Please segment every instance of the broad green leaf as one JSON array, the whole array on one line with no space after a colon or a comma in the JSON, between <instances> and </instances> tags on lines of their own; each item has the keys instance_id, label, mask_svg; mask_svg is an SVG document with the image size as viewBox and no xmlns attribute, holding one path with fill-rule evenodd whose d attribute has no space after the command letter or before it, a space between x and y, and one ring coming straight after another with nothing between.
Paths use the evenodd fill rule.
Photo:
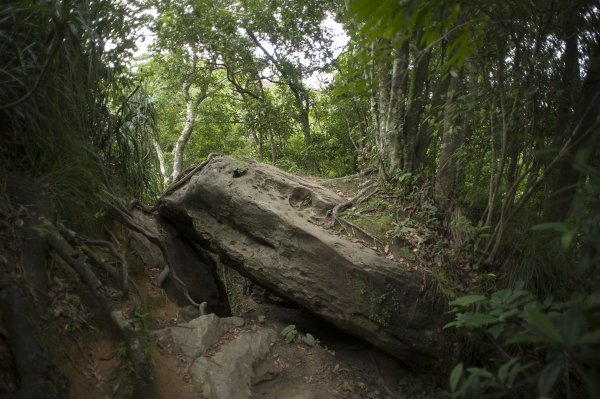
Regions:
<instances>
[{"instance_id":1,"label":"broad green leaf","mask_svg":"<svg viewBox=\"0 0 600 399\"><path fill-rule=\"evenodd\" d=\"M464 369L463 363L459 363L458 365L454 367L451 373L450 378L450 388L452 392L455 392L463 372L463 367Z\"/></svg>"},{"instance_id":2,"label":"broad green leaf","mask_svg":"<svg viewBox=\"0 0 600 399\"><path fill-rule=\"evenodd\" d=\"M505 325L501 324L497 324L488 328L488 332L496 339L500 336L500 334L504 331Z\"/></svg>"},{"instance_id":3,"label":"broad green leaf","mask_svg":"<svg viewBox=\"0 0 600 399\"><path fill-rule=\"evenodd\" d=\"M548 338L550 342L561 343L565 343L560 333L555 325L548 315L544 314L536 307L532 305L526 305L524 311L523 316L524 320L534 327L538 332Z\"/></svg>"},{"instance_id":4,"label":"broad green leaf","mask_svg":"<svg viewBox=\"0 0 600 399\"><path fill-rule=\"evenodd\" d=\"M481 302L487 299L486 296L474 294L475 295L469 295L461 297L458 298L450 302L449 301L449 305L454 306L466 307L471 305L477 303Z\"/></svg>"},{"instance_id":5,"label":"broad green leaf","mask_svg":"<svg viewBox=\"0 0 600 399\"><path fill-rule=\"evenodd\" d=\"M540 395L547 395L552 389L562 369L563 365L562 359L558 359L548 364L544 369L540 375L538 381L538 391Z\"/></svg>"},{"instance_id":6,"label":"broad green leaf","mask_svg":"<svg viewBox=\"0 0 600 399\"><path fill-rule=\"evenodd\" d=\"M479 313L473 313L469 312L458 316L457 319L462 322L469 327L482 327L490 323L497 321L495 317L485 314Z\"/></svg>"},{"instance_id":7,"label":"broad green leaf","mask_svg":"<svg viewBox=\"0 0 600 399\"><path fill-rule=\"evenodd\" d=\"M505 363L499 368L498 373L498 377L499 381L503 384L506 384L509 370L516 362L518 362L519 358L514 358Z\"/></svg>"}]
</instances>

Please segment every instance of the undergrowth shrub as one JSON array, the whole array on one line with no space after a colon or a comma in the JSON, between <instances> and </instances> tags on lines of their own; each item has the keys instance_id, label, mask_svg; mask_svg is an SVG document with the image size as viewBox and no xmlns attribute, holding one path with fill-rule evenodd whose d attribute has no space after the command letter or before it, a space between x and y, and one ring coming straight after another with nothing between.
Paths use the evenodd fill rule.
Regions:
<instances>
[{"instance_id":1,"label":"undergrowth shrub","mask_svg":"<svg viewBox=\"0 0 600 399\"><path fill-rule=\"evenodd\" d=\"M562 282L564 287L572 287L569 300L557 300L550 296L538 296L519 281L513 288L500 290L489 295L467 295L450 302L454 319L444 327L454 328L474 342L479 342L488 349L477 367L466 367L462 362L455 366L450 376L449 384L451 398L551 397L579 398L587 396L593 398L600 396L600 171L587 165L575 163L575 167L585 172L588 177L575 199L571 218L565 222L539 225L532 229L536 233L540 230L551 230L561 233L554 248L535 262L534 267L541 267L540 260L548 260L549 264L555 264L551 259L562 245L562 274L571 275L571 282Z\"/></svg>"}]
</instances>

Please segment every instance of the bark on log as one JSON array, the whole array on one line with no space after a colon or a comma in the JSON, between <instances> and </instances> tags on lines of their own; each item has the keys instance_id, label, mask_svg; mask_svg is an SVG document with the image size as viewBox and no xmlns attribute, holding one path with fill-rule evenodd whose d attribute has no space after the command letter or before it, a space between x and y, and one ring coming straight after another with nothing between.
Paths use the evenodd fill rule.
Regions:
<instances>
[{"instance_id":1,"label":"bark on log","mask_svg":"<svg viewBox=\"0 0 600 399\"><path fill-rule=\"evenodd\" d=\"M157 205L160 215L177 225L180 232L196 243L219 254L222 261L277 294L317 314L351 334L361 337L415 367L430 369L439 367L442 357L442 309L427 299L426 290L430 283L428 275L406 262L398 263L386 259L374 251L323 229L316 222L325 218L342 199L332 192L306 179L288 174L268 165L221 157L214 159L184 185L162 197Z\"/></svg>"}]
</instances>

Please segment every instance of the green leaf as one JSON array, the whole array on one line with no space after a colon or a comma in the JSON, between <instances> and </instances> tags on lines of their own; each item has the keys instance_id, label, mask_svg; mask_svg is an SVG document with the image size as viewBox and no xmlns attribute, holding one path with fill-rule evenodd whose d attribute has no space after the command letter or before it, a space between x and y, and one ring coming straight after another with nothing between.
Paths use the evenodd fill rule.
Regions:
<instances>
[{"instance_id":1,"label":"green leaf","mask_svg":"<svg viewBox=\"0 0 600 399\"><path fill-rule=\"evenodd\" d=\"M284 336L293 331L296 331L296 326L292 324L293 325L289 325L283 328L281 332L281 335Z\"/></svg>"},{"instance_id":2,"label":"green leaf","mask_svg":"<svg viewBox=\"0 0 600 399\"><path fill-rule=\"evenodd\" d=\"M578 232L578 228L576 227L567 231L562 235L561 239L561 243L564 249L568 249L570 246L574 237L575 237Z\"/></svg>"},{"instance_id":3,"label":"green leaf","mask_svg":"<svg viewBox=\"0 0 600 399\"><path fill-rule=\"evenodd\" d=\"M564 343L562 336L549 316L543 313L535 306L531 305L527 305L524 309L523 318L541 334L547 338L551 342L560 343Z\"/></svg>"},{"instance_id":4,"label":"green leaf","mask_svg":"<svg viewBox=\"0 0 600 399\"><path fill-rule=\"evenodd\" d=\"M565 232L569 230L570 226L570 224L562 222L554 222L552 223L547 223L539 224L535 226L534 226L530 229L536 231L545 230L552 230L560 232Z\"/></svg>"},{"instance_id":5,"label":"green leaf","mask_svg":"<svg viewBox=\"0 0 600 399\"><path fill-rule=\"evenodd\" d=\"M508 339L506 341L507 344L518 344L522 343L537 344L544 344L549 342L547 338L537 335L533 335L527 332L523 331Z\"/></svg>"},{"instance_id":6,"label":"green leaf","mask_svg":"<svg viewBox=\"0 0 600 399\"><path fill-rule=\"evenodd\" d=\"M488 328L488 332L496 339L498 338L503 331L505 327L505 325L501 324L497 324Z\"/></svg>"},{"instance_id":7,"label":"green leaf","mask_svg":"<svg viewBox=\"0 0 600 399\"><path fill-rule=\"evenodd\" d=\"M513 358L501 366L498 371L498 378L499 380L502 384L506 384L509 370L516 362L518 362L519 358Z\"/></svg>"},{"instance_id":8,"label":"green leaf","mask_svg":"<svg viewBox=\"0 0 600 399\"><path fill-rule=\"evenodd\" d=\"M295 325L288 325L281 331L281 335L283 336L286 343L291 343L295 339L298 334L298 332Z\"/></svg>"},{"instance_id":9,"label":"green leaf","mask_svg":"<svg viewBox=\"0 0 600 399\"><path fill-rule=\"evenodd\" d=\"M450 327L460 326L462 323L458 321L452 321L443 326L443 329L452 328Z\"/></svg>"},{"instance_id":10,"label":"green leaf","mask_svg":"<svg viewBox=\"0 0 600 399\"><path fill-rule=\"evenodd\" d=\"M471 305L477 303L481 302L487 299L486 296L474 294L475 295L469 295L461 297L458 298L450 302L449 301L449 305L454 306L466 307Z\"/></svg>"},{"instance_id":11,"label":"green leaf","mask_svg":"<svg viewBox=\"0 0 600 399\"><path fill-rule=\"evenodd\" d=\"M510 310L503 312L498 316L499 321L504 321L509 318L519 313L519 310L517 309L510 309Z\"/></svg>"},{"instance_id":12,"label":"green leaf","mask_svg":"<svg viewBox=\"0 0 600 399\"><path fill-rule=\"evenodd\" d=\"M563 365L562 359L558 359L548 364L544 369L540 375L538 381L538 390L540 395L547 395L552 389L562 369Z\"/></svg>"},{"instance_id":13,"label":"green leaf","mask_svg":"<svg viewBox=\"0 0 600 399\"><path fill-rule=\"evenodd\" d=\"M557 325L562 336L567 346L571 347L576 344L583 331L586 321L583 314L579 309L572 307L562 314L556 320Z\"/></svg>"},{"instance_id":14,"label":"green leaf","mask_svg":"<svg viewBox=\"0 0 600 399\"><path fill-rule=\"evenodd\" d=\"M451 373L450 378L450 388L452 392L455 392L463 372L463 367L464 369L463 363L459 363L458 365L454 367Z\"/></svg>"},{"instance_id":15,"label":"green leaf","mask_svg":"<svg viewBox=\"0 0 600 399\"><path fill-rule=\"evenodd\" d=\"M306 334L306 335L302 337L302 342L309 346L314 346L316 343L316 341L314 337L309 333Z\"/></svg>"},{"instance_id":16,"label":"green leaf","mask_svg":"<svg viewBox=\"0 0 600 399\"><path fill-rule=\"evenodd\" d=\"M468 368L467 370L468 372L481 378L491 379L495 378L493 377L495 376L488 371L482 368Z\"/></svg>"},{"instance_id":17,"label":"green leaf","mask_svg":"<svg viewBox=\"0 0 600 399\"><path fill-rule=\"evenodd\" d=\"M513 385L515 380L519 373L520 373L534 365L534 363L530 363L525 365L521 365L521 364L517 362L511 370L510 370L507 383L508 387Z\"/></svg>"},{"instance_id":18,"label":"green leaf","mask_svg":"<svg viewBox=\"0 0 600 399\"><path fill-rule=\"evenodd\" d=\"M496 318L487 314L469 312L467 313L461 314L457 316L457 320L462 322L468 327L482 327L490 323L497 321Z\"/></svg>"}]
</instances>

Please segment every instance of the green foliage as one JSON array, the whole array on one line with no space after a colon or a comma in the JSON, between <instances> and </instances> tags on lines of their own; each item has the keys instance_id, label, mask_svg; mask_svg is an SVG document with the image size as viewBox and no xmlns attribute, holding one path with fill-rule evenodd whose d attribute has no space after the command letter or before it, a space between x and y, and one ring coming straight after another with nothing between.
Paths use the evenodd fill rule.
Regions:
<instances>
[{"instance_id":1,"label":"green foliage","mask_svg":"<svg viewBox=\"0 0 600 399\"><path fill-rule=\"evenodd\" d=\"M451 302L455 319L443 328L455 327L490 341L498 348L503 348L504 363L493 362L485 368L467 368L461 363L454 368L450 376L450 389L454 398L485 398L521 396L532 390L530 379L537 380L537 394L542 395L565 393L571 395L581 391L581 384L586 385L591 398L598 394L597 387L592 383L600 373L600 365L596 360L600 355L600 298L597 293L574 295L569 302L557 302L550 299L541 304L521 283L515 288L498 291L488 297L483 295L468 295Z\"/></svg>"},{"instance_id":2,"label":"green foliage","mask_svg":"<svg viewBox=\"0 0 600 399\"><path fill-rule=\"evenodd\" d=\"M289 344L295 341L301 342L311 347L319 344L319 340L314 338L314 337L311 333L302 334L297 330L295 325L289 325L282 329L281 334L285 342Z\"/></svg>"},{"instance_id":3,"label":"green foliage","mask_svg":"<svg viewBox=\"0 0 600 399\"><path fill-rule=\"evenodd\" d=\"M464 7L460 1L432 0L424 1L412 0L400 2L392 0L387 0L375 2L367 0L351 0L349 6L349 15L353 16L361 26L361 31L370 42L380 38L398 39L398 32L402 33L400 40L407 40L421 29L425 29L421 39L422 44L427 48L442 40L448 41L444 51L446 56L444 62L449 67L460 67L470 55L483 45L481 32L485 30L484 17L480 16L469 21L468 7Z\"/></svg>"},{"instance_id":4,"label":"green foliage","mask_svg":"<svg viewBox=\"0 0 600 399\"><path fill-rule=\"evenodd\" d=\"M305 344L312 347L319 344L319 340L314 338L311 333L306 333L306 335L302 336L301 341Z\"/></svg>"},{"instance_id":5,"label":"green foliage","mask_svg":"<svg viewBox=\"0 0 600 399\"><path fill-rule=\"evenodd\" d=\"M140 23L135 6L104 0L85 5L79 2L61 1L40 2L27 0L5 2L0 11L0 50L3 56L0 62L3 89L0 93L0 123L4 135L0 155L3 168L28 174L40 180L63 218L73 226L88 223L103 205L104 192L144 196L151 185L150 164L142 141L152 130L150 121L152 110L142 104L133 104L135 86L126 71L128 58L133 47L132 32ZM111 15L102 19L97 15Z\"/></svg>"},{"instance_id":6,"label":"green foliage","mask_svg":"<svg viewBox=\"0 0 600 399\"><path fill-rule=\"evenodd\" d=\"M127 348L124 342L120 342L117 347L116 350L116 355L119 360L123 361L127 361Z\"/></svg>"},{"instance_id":7,"label":"green foliage","mask_svg":"<svg viewBox=\"0 0 600 399\"><path fill-rule=\"evenodd\" d=\"M284 339L285 342L289 344L296 340L296 337L297 339L299 333L298 332L295 325L289 325L282 329L281 334Z\"/></svg>"}]
</instances>

